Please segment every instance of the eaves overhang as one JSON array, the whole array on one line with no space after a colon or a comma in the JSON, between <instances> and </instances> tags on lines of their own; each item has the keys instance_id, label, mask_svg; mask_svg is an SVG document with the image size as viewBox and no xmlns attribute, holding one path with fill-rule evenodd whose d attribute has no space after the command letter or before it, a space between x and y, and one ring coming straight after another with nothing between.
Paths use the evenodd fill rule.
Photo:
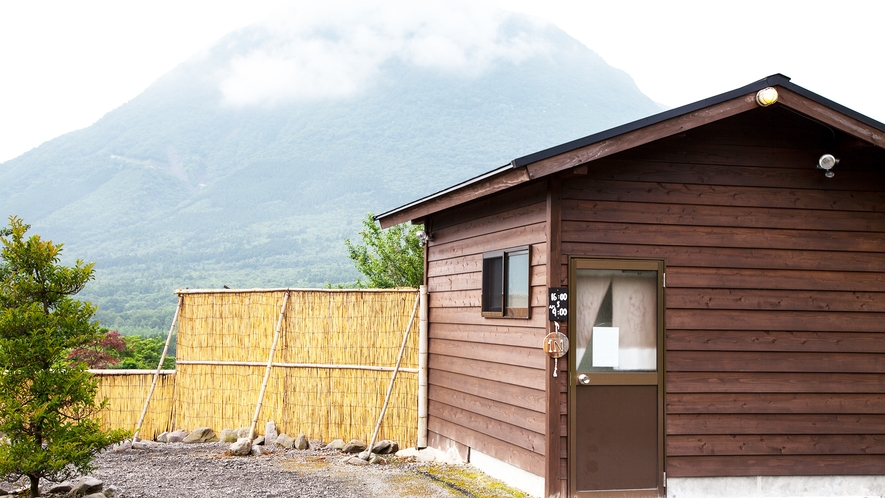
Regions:
<instances>
[{"instance_id":1,"label":"eaves overhang","mask_svg":"<svg viewBox=\"0 0 885 498\"><path fill-rule=\"evenodd\" d=\"M755 94L764 88L775 87L779 92L778 103L810 118L841 130L885 149L885 124L875 120L790 82L790 78L781 74L774 74L740 88L644 118L594 134L514 159L511 163L374 217L384 228L408 221L418 221L430 214L513 186L517 184L539 178L634 147L757 108Z\"/></svg>"}]
</instances>

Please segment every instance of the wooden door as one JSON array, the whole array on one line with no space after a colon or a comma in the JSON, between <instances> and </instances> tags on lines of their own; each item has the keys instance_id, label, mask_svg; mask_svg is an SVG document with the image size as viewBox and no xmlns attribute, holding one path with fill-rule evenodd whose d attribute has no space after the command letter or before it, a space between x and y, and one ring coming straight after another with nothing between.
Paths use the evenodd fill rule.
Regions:
<instances>
[{"instance_id":1,"label":"wooden door","mask_svg":"<svg viewBox=\"0 0 885 498\"><path fill-rule=\"evenodd\" d=\"M663 262L640 260L609 260L573 258L570 263L570 340L573 352L570 356L569 465L570 496L631 497L664 497L663 450L663 367L664 363L663 332Z\"/></svg>"}]
</instances>

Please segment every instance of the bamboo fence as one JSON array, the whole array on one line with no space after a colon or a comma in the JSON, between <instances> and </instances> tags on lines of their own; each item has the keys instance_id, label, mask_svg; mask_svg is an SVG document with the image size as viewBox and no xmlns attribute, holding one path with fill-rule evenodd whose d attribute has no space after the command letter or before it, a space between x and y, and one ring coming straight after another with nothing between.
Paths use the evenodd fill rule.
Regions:
<instances>
[{"instance_id":1,"label":"bamboo fence","mask_svg":"<svg viewBox=\"0 0 885 498\"><path fill-rule=\"evenodd\" d=\"M280 432L328 441L336 438L370 440L379 417L418 293L413 290L363 291L281 289L277 290L180 290L182 298L178 324L177 365L175 375L164 374L151 401L141 433L146 436L166 429L211 427L215 429L249 427L255 412L285 294L289 294L258 420L257 432L262 434L266 421L274 420ZM402 445L415 445L417 436L418 319L411 326L384 420L378 431L378 439L394 439ZM153 371L139 371L142 375L102 375L101 393L110 400L101 420L110 427L134 428L152 379Z\"/></svg>"},{"instance_id":2,"label":"bamboo fence","mask_svg":"<svg viewBox=\"0 0 885 498\"><path fill-rule=\"evenodd\" d=\"M106 429L134 429L137 424L141 411L155 374L154 370L90 370L99 378L99 388L96 398L100 401L106 399L108 403L104 409L98 412L99 421ZM175 387L175 370L162 370L143 424L141 434L152 438L162 432L171 430L173 424L171 420Z\"/></svg>"}]
</instances>

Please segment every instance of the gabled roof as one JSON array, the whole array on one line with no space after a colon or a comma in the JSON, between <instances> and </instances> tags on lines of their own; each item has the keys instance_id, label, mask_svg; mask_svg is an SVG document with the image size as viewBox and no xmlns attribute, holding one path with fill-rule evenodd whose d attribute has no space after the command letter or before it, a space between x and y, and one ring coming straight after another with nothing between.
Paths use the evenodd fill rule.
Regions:
<instances>
[{"instance_id":1,"label":"gabled roof","mask_svg":"<svg viewBox=\"0 0 885 498\"><path fill-rule=\"evenodd\" d=\"M375 216L384 228L407 221L420 219L435 212L535 179L544 177L603 157L757 108L756 92L772 86L778 90L778 100L774 105L781 105L882 148L885 148L885 124L863 115L790 82L790 78L780 74L774 74L750 84L725 93L657 114L569 142L514 159L508 164L428 196Z\"/></svg>"}]
</instances>

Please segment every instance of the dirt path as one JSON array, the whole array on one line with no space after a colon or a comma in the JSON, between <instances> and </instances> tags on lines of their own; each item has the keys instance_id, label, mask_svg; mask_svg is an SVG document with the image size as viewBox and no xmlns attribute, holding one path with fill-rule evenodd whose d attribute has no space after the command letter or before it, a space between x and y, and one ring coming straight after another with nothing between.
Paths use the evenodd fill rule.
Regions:
<instances>
[{"instance_id":1,"label":"dirt path","mask_svg":"<svg viewBox=\"0 0 885 498\"><path fill-rule=\"evenodd\" d=\"M202 497L209 498L237 496L258 498L297 497L387 498L394 497L446 498L463 496L484 497L519 497L523 495L476 471L470 465L456 466L419 464L391 457L384 465L358 466L341 463L343 456L339 452L283 450L256 457L232 457L224 454L230 445L226 443L189 444L153 444L149 449L102 453L94 462L98 467L93 476L119 489L123 498Z\"/></svg>"}]
</instances>

